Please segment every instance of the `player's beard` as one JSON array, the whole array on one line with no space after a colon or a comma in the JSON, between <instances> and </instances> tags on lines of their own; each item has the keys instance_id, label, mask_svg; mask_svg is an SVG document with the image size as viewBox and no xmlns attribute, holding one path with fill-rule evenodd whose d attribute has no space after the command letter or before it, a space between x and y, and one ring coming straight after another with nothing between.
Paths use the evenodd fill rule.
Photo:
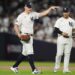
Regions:
<instances>
[{"instance_id":1,"label":"player's beard","mask_svg":"<svg viewBox=\"0 0 75 75\"><path fill-rule=\"evenodd\" d=\"M69 13L63 13L63 17L66 19L69 18Z\"/></svg>"}]
</instances>

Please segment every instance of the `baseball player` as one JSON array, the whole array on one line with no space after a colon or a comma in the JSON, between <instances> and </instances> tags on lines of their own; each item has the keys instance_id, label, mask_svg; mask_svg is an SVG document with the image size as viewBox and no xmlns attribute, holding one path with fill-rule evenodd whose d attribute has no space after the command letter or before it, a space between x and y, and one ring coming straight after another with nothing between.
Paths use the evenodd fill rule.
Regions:
<instances>
[{"instance_id":1,"label":"baseball player","mask_svg":"<svg viewBox=\"0 0 75 75\"><path fill-rule=\"evenodd\" d=\"M17 36L20 38L23 45L22 54L21 53L17 60L15 64L10 68L13 72L18 72L18 67L20 63L21 63L25 56L26 57L27 57L32 70L32 74L37 74L41 72L37 70L34 64L33 53L34 55L33 46L33 31L34 33L33 28L34 20L46 15L53 9L53 10L57 7L53 6L44 11L40 13L32 11L32 3L31 2L27 2L24 7L25 11L24 9L24 13L23 11L17 18L15 23L14 28L15 31Z\"/></svg>"},{"instance_id":2,"label":"baseball player","mask_svg":"<svg viewBox=\"0 0 75 75\"><path fill-rule=\"evenodd\" d=\"M70 11L69 8L65 7L64 9L63 7L63 16L57 20L55 24L55 28L54 32L58 34L57 43L57 51L55 63L54 72L58 72L57 71L60 67L61 58L64 52L64 65L63 72L66 73L66 72L70 72L68 65L69 66L70 55L72 46L72 29L75 29L75 21L68 15L70 15Z\"/></svg>"}]
</instances>

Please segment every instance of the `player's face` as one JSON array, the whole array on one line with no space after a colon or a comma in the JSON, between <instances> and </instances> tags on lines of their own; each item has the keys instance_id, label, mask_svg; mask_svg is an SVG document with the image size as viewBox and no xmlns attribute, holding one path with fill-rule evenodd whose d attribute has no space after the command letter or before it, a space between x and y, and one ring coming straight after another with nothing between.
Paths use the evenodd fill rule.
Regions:
<instances>
[{"instance_id":1,"label":"player's face","mask_svg":"<svg viewBox=\"0 0 75 75\"><path fill-rule=\"evenodd\" d=\"M70 14L70 12L63 12L63 16L64 18L68 18Z\"/></svg>"},{"instance_id":2,"label":"player's face","mask_svg":"<svg viewBox=\"0 0 75 75\"><path fill-rule=\"evenodd\" d=\"M31 11L32 13L32 8L25 7L25 11L29 14Z\"/></svg>"}]
</instances>

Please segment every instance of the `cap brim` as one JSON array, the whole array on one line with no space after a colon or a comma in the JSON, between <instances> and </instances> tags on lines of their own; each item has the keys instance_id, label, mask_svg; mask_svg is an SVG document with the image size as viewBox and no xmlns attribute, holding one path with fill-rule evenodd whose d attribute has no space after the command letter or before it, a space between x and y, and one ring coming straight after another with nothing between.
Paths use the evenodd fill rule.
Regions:
<instances>
[{"instance_id":1,"label":"cap brim","mask_svg":"<svg viewBox=\"0 0 75 75\"><path fill-rule=\"evenodd\" d=\"M32 6L30 5L25 5L25 7L32 8Z\"/></svg>"}]
</instances>

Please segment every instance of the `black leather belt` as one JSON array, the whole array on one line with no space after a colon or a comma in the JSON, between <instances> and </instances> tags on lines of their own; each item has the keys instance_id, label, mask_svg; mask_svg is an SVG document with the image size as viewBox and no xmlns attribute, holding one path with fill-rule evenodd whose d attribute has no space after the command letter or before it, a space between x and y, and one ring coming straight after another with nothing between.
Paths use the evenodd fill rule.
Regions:
<instances>
[{"instance_id":1,"label":"black leather belt","mask_svg":"<svg viewBox=\"0 0 75 75\"><path fill-rule=\"evenodd\" d=\"M31 36L33 36L33 34L28 33L24 33Z\"/></svg>"},{"instance_id":2,"label":"black leather belt","mask_svg":"<svg viewBox=\"0 0 75 75\"><path fill-rule=\"evenodd\" d=\"M69 36L62 36L65 38L69 38Z\"/></svg>"}]
</instances>

